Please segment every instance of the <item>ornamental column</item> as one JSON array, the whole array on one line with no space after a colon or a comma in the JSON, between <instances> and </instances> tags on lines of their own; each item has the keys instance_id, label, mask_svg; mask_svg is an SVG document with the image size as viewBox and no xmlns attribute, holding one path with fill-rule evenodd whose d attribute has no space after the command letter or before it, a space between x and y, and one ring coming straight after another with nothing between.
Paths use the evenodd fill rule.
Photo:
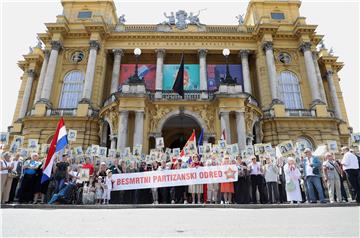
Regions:
<instances>
[{"instance_id":1,"label":"ornamental column","mask_svg":"<svg viewBox=\"0 0 360 238\"><path fill-rule=\"evenodd\" d=\"M156 49L155 51L157 55L156 68L156 81L155 90L156 90L155 94L155 98L161 98L162 96L161 89L162 91L163 85L163 68L165 53L165 49Z\"/></svg>"},{"instance_id":2,"label":"ornamental column","mask_svg":"<svg viewBox=\"0 0 360 238\"><path fill-rule=\"evenodd\" d=\"M27 108L28 110L28 105L30 97L32 85L35 75L35 71L32 69L31 69L27 71L28 75L25 88L24 91L21 105L19 114L19 118L22 118L26 116Z\"/></svg>"},{"instance_id":3,"label":"ornamental column","mask_svg":"<svg viewBox=\"0 0 360 238\"><path fill-rule=\"evenodd\" d=\"M231 142L230 122L229 117L229 112L227 111L223 111L221 112L220 113L221 131L221 135L225 130L225 135L227 144L230 144Z\"/></svg>"},{"instance_id":4,"label":"ornamental column","mask_svg":"<svg viewBox=\"0 0 360 238\"><path fill-rule=\"evenodd\" d=\"M110 138L111 142L110 149L116 149L116 135L111 135Z\"/></svg>"},{"instance_id":5,"label":"ornamental column","mask_svg":"<svg viewBox=\"0 0 360 238\"><path fill-rule=\"evenodd\" d=\"M49 103L50 96L54 79L55 71L59 52L62 48L62 45L60 41L52 41L52 49L50 55L46 72L43 86L41 92L41 97L40 101L47 103Z\"/></svg>"},{"instance_id":6,"label":"ornamental column","mask_svg":"<svg viewBox=\"0 0 360 238\"><path fill-rule=\"evenodd\" d=\"M201 96L202 99L206 99L207 97L207 68L206 61L207 49L200 49L198 50L199 58L199 67L200 85L200 90L202 91Z\"/></svg>"},{"instance_id":7,"label":"ornamental column","mask_svg":"<svg viewBox=\"0 0 360 238\"><path fill-rule=\"evenodd\" d=\"M144 116L144 111L136 111L135 114L135 128L134 133L133 146L140 145L144 144L143 143L143 134Z\"/></svg>"},{"instance_id":8,"label":"ornamental column","mask_svg":"<svg viewBox=\"0 0 360 238\"><path fill-rule=\"evenodd\" d=\"M90 50L89 57L86 70L85 80L81 103L90 103L94 78L96 62L97 52L100 47L100 43L98 41L92 40L89 42L90 46Z\"/></svg>"},{"instance_id":9,"label":"ornamental column","mask_svg":"<svg viewBox=\"0 0 360 238\"><path fill-rule=\"evenodd\" d=\"M327 79L329 87L329 89L333 106L335 113L335 117L341 119L342 119L340 106L337 94L336 89L334 82L333 71L329 70L328 70L326 74Z\"/></svg>"},{"instance_id":10,"label":"ornamental column","mask_svg":"<svg viewBox=\"0 0 360 238\"><path fill-rule=\"evenodd\" d=\"M319 66L317 59L317 54L316 52L312 52L314 53L312 54L315 67L316 74L318 83L318 85L322 102L324 102L326 105L327 101L326 96L323 83L321 74Z\"/></svg>"},{"instance_id":11,"label":"ornamental column","mask_svg":"<svg viewBox=\"0 0 360 238\"><path fill-rule=\"evenodd\" d=\"M114 93L118 91L119 83L120 68L121 64L121 59L123 55L123 50L121 49L113 49L114 59L112 75L111 87L110 94Z\"/></svg>"},{"instance_id":12,"label":"ornamental column","mask_svg":"<svg viewBox=\"0 0 360 238\"><path fill-rule=\"evenodd\" d=\"M272 104L283 104L283 102L278 98L277 89L277 81L275 64L273 50L273 43L270 41L266 41L268 42L264 42L263 47L264 50L266 55L266 62L268 70L268 77L270 82L270 86L272 99Z\"/></svg>"},{"instance_id":13,"label":"ornamental column","mask_svg":"<svg viewBox=\"0 0 360 238\"><path fill-rule=\"evenodd\" d=\"M309 81L312 98L312 104L314 105L319 104L323 104L321 99L320 96L317 78L315 69L314 62L311 51L311 43L309 42L303 42L300 46L300 50L303 52L304 56L307 75Z\"/></svg>"},{"instance_id":14,"label":"ornamental column","mask_svg":"<svg viewBox=\"0 0 360 238\"><path fill-rule=\"evenodd\" d=\"M242 71L244 86L243 91L249 94L252 94L251 82L250 77L250 73L248 60L248 56L250 52L249 50L240 50L240 54L242 65Z\"/></svg>"},{"instance_id":15,"label":"ornamental column","mask_svg":"<svg viewBox=\"0 0 360 238\"><path fill-rule=\"evenodd\" d=\"M236 114L236 118L237 136L239 148L240 150L244 150L246 146L246 135L245 118L245 113L243 112L237 111Z\"/></svg>"},{"instance_id":16,"label":"ornamental column","mask_svg":"<svg viewBox=\"0 0 360 238\"><path fill-rule=\"evenodd\" d=\"M118 137L117 146L117 150L125 148L127 144L127 140L128 122L128 116L129 112L127 111L121 111L119 115L118 128Z\"/></svg>"},{"instance_id":17,"label":"ornamental column","mask_svg":"<svg viewBox=\"0 0 360 238\"><path fill-rule=\"evenodd\" d=\"M45 50L44 55L44 60L41 69L36 90L36 92L34 100L34 104L38 102L40 100L43 86L44 85L44 81L47 68L50 54L48 50Z\"/></svg>"}]
</instances>

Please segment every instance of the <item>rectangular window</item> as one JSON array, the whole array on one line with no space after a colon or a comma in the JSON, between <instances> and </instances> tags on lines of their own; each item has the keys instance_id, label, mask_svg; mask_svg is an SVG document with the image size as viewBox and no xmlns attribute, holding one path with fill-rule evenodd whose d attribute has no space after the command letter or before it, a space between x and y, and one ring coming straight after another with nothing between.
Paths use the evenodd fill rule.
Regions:
<instances>
[{"instance_id":1,"label":"rectangular window","mask_svg":"<svg viewBox=\"0 0 360 238\"><path fill-rule=\"evenodd\" d=\"M84 19L87 18L91 18L92 14L92 12L90 11L82 11L78 13L78 18Z\"/></svg>"},{"instance_id":2,"label":"rectangular window","mask_svg":"<svg viewBox=\"0 0 360 238\"><path fill-rule=\"evenodd\" d=\"M281 20L285 19L284 13L271 13L271 18L277 20Z\"/></svg>"}]
</instances>

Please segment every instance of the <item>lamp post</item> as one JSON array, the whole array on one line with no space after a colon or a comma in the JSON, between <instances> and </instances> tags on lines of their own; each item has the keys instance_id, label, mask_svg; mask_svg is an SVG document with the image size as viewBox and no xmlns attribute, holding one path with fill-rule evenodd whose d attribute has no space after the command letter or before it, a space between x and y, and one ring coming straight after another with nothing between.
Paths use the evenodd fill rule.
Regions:
<instances>
[{"instance_id":1,"label":"lamp post","mask_svg":"<svg viewBox=\"0 0 360 238\"><path fill-rule=\"evenodd\" d=\"M230 50L226 48L222 50L224 51L222 52L225 58L226 62L226 73L225 78L221 78L222 83L225 84L232 85L236 84L235 80L231 77L229 70L229 67L228 58L230 54Z\"/></svg>"},{"instance_id":2,"label":"lamp post","mask_svg":"<svg viewBox=\"0 0 360 238\"><path fill-rule=\"evenodd\" d=\"M141 49L139 48L135 48L134 51L134 53L136 61L135 70L134 75L130 76L128 80L129 84L135 84L142 83L143 80L140 76L139 78L138 71L138 64L139 58L141 54Z\"/></svg>"}]
</instances>

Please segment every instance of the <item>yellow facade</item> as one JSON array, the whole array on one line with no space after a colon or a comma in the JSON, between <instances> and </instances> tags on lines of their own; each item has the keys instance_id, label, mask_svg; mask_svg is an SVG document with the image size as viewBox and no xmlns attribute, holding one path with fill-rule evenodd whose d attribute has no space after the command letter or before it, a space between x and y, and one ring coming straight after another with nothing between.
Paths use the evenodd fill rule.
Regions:
<instances>
[{"instance_id":1,"label":"yellow facade","mask_svg":"<svg viewBox=\"0 0 360 238\"><path fill-rule=\"evenodd\" d=\"M143 152L148 153L154 146L154 137L163 136L168 147L177 140L183 127L176 125L177 119L165 130L168 121L182 115L196 122L199 128L204 128L206 140L216 142L221 136L221 113L229 113L230 143L238 143L239 124L238 115L244 115L244 120L246 143L270 142L274 145L286 140L296 141L300 138L307 138L315 147L329 140L336 140L339 146L348 144L350 130L337 73L344 66L324 48L318 53L316 48L323 36L315 33L317 25L308 25L305 18L299 15L300 1L250 0L243 23L237 26L233 25L190 25L185 29L181 30L174 26L170 31L160 31L167 26L119 24L113 0L61 0L64 10L55 23L46 23L47 32L38 35L45 44L45 50L52 52L52 42L60 42L62 46L57 57L49 101L46 103L34 100L43 62L45 58L43 50L36 48L18 64L24 72L14 115L13 124L10 128L10 135L24 135L26 139L39 139L39 143L49 143L60 115L64 116L67 128L78 130L78 139L73 145L86 147L95 144L116 148L115 143L119 144L119 119L121 112L128 111L125 146L134 146L134 132L137 126L136 119L137 112L144 112L142 137ZM241 65L240 50L248 50L249 73L252 91L251 95L243 91L221 92L208 92L205 98L201 98L201 92L194 93L194 97L187 97L183 100L173 99L165 92L157 99L154 92L136 93L118 92L111 94L112 73L114 62L113 49L122 49L121 65L135 63L133 52L134 48L141 48L140 64L157 64L157 49L165 49L164 64L179 64L181 52L185 53L187 64L199 64L199 49L206 49L206 64L224 64L223 48L230 49L229 63ZM75 108L65 110L59 109L65 76L71 71L80 70L87 78L91 50L89 40L100 45L96 52L96 57L93 79L90 102L80 102ZM269 60L263 46L268 42L272 43L273 59L277 77L282 71L289 71L297 76L302 104L301 110L290 110L280 103L274 103L269 76ZM314 105L306 58L299 48L304 42L311 45L311 53L315 52L326 97L325 104ZM35 70L35 77L32 84L25 117L20 118L19 114L28 77L27 72L31 69ZM333 74L333 78L341 114L337 119L332 112L334 107L326 74L330 70ZM84 59L76 64L70 60L73 54L78 51L84 52ZM278 55L284 51L291 57L291 62L287 63L280 62ZM89 18L79 18L79 12L92 12ZM274 13L280 14L285 19L278 19ZM110 142L113 138L117 138L111 146Z\"/></svg>"}]
</instances>

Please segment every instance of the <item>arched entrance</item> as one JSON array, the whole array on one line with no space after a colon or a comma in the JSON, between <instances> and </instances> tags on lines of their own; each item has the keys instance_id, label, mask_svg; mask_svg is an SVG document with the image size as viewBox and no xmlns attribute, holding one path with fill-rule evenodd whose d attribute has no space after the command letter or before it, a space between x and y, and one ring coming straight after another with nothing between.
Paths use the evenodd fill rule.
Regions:
<instances>
[{"instance_id":1,"label":"arched entrance","mask_svg":"<svg viewBox=\"0 0 360 238\"><path fill-rule=\"evenodd\" d=\"M162 128L161 133L164 139L165 147L172 148L181 148L185 145L193 130L195 130L196 136L198 140L201 132L201 127L198 123L192 116L185 114L179 114L171 117L166 120Z\"/></svg>"}]
</instances>

